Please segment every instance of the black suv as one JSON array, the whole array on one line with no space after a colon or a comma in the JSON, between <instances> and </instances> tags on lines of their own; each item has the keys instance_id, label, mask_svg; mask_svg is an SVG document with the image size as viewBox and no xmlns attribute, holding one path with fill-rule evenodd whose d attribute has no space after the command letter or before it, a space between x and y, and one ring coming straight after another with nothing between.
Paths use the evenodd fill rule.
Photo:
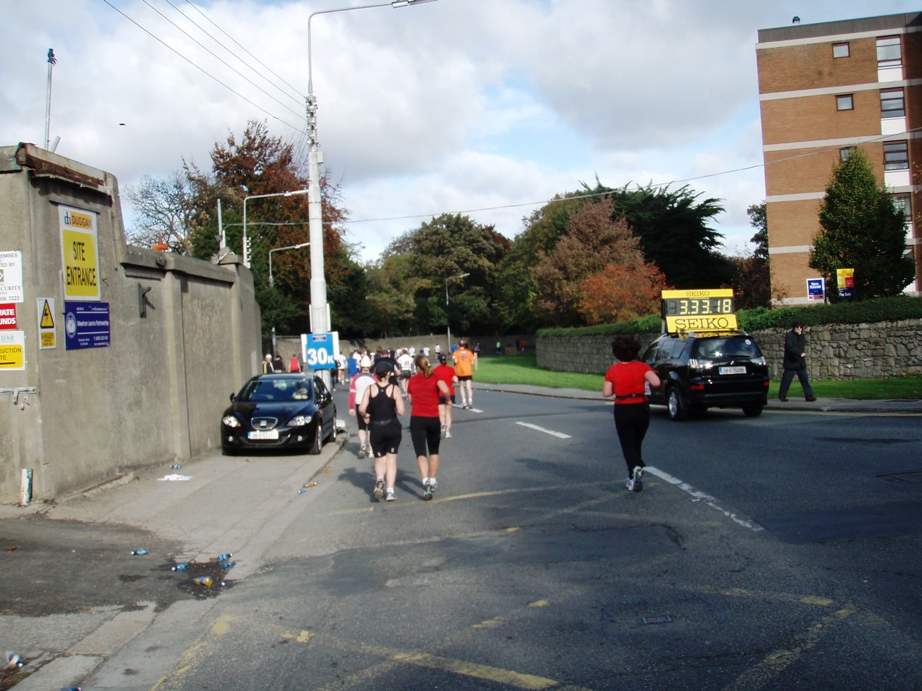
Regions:
<instances>
[{"instance_id":1,"label":"black suv","mask_svg":"<svg viewBox=\"0 0 922 691\"><path fill-rule=\"evenodd\" d=\"M650 345L642 358L656 373L662 381L662 386L651 391L650 402L666 404L671 419L682 420L691 412L701 412L710 407L741 407L747 417L758 417L766 404L769 384L768 369L765 359L753 338L743 331L717 335L675 334L663 334Z\"/></svg>"}]
</instances>

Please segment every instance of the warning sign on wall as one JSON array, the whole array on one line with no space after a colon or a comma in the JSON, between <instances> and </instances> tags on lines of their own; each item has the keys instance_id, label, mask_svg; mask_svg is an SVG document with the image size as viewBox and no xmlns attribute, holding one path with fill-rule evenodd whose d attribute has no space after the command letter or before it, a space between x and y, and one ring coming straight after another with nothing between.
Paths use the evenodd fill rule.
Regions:
<instances>
[{"instance_id":1,"label":"warning sign on wall","mask_svg":"<svg viewBox=\"0 0 922 691\"><path fill-rule=\"evenodd\" d=\"M40 349L51 349L56 347L55 310L54 312L55 302L53 298L37 298L37 304L38 326L40 342Z\"/></svg>"}]
</instances>

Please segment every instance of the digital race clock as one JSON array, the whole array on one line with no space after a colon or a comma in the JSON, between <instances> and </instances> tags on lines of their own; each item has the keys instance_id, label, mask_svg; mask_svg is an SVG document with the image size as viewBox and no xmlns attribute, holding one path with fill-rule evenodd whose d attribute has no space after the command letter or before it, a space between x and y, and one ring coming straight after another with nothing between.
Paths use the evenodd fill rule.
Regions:
<instances>
[{"instance_id":1,"label":"digital race clock","mask_svg":"<svg viewBox=\"0 0 922 691\"><path fill-rule=\"evenodd\" d=\"M705 289L701 290L662 290L662 317L666 323L666 330L670 333L734 330L738 328L732 289Z\"/></svg>"}]
</instances>

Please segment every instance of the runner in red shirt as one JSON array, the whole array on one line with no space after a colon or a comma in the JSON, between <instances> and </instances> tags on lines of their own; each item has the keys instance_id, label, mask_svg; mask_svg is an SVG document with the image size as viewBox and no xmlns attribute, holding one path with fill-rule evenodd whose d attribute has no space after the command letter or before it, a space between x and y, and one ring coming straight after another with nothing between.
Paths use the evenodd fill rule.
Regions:
<instances>
[{"instance_id":1,"label":"runner in red shirt","mask_svg":"<svg viewBox=\"0 0 922 691\"><path fill-rule=\"evenodd\" d=\"M440 395L439 400L439 414L441 425L441 429L445 434L445 438L451 438L452 408L455 402L455 394L454 385L458 380L454 368L447 364L447 356L441 352L438 356L439 364L434 371L435 376L445 382L449 389L449 393L448 397Z\"/></svg>"},{"instance_id":2,"label":"runner in red shirt","mask_svg":"<svg viewBox=\"0 0 922 691\"><path fill-rule=\"evenodd\" d=\"M410 431L424 490L424 500L429 501L438 485L436 477L439 467L440 424L439 417L439 395L450 397L448 386L435 375L428 358L419 354L414 361L418 373L409 380L407 390L408 400L411 405Z\"/></svg>"},{"instance_id":3,"label":"runner in red shirt","mask_svg":"<svg viewBox=\"0 0 922 691\"><path fill-rule=\"evenodd\" d=\"M641 446L649 425L649 406L645 386L660 387L660 379L647 364L636 360L641 346L633 337L617 336L612 341L612 353L619 362L612 365L607 372L603 389L603 397L615 396L614 414L615 425L628 471L627 490L639 492L643 489L642 476L645 465L641 455Z\"/></svg>"}]
</instances>

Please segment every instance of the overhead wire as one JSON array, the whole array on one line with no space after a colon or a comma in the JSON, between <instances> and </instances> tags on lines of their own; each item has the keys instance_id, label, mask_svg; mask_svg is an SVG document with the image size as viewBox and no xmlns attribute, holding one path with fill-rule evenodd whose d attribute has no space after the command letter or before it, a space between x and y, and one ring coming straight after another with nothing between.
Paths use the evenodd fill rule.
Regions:
<instances>
[{"instance_id":1,"label":"overhead wire","mask_svg":"<svg viewBox=\"0 0 922 691\"><path fill-rule=\"evenodd\" d=\"M200 14L217 29L260 65L281 82L291 89L296 95L297 93L299 99L303 99L304 97L297 88L292 85L274 71L228 33L211 19L208 15L199 8L190 0L186 0L187 5L188 4ZM221 45L223 45L202 29L203 32ZM164 0L172 6L179 11L172 3L171 0ZM183 16L189 18L184 13L180 12ZM268 83L268 78L263 77ZM275 86L281 91L283 90L279 87Z\"/></svg>"},{"instance_id":2,"label":"overhead wire","mask_svg":"<svg viewBox=\"0 0 922 691\"><path fill-rule=\"evenodd\" d=\"M296 115L301 114L280 101L228 63L208 48L177 24L167 17L147 0L143 0L144 4L150 8L165 20L185 35L196 44L248 83L287 110ZM298 100L287 94L286 95L293 100ZM168 4L172 5L168 0Z\"/></svg>"},{"instance_id":3,"label":"overhead wire","mask_svg":"<svg viewBox=\"0 0 922 691\"><path fill-rule=\"evenodd\" d=\"M297 132L303 131L305 125L293 125L267 110L243 94L239 92L168 44L164 40L123 12L108 0L101 0L107 5L158 42L214 81L251 105L272 119L281 123Z\"/></svg>"}]
</instances>

